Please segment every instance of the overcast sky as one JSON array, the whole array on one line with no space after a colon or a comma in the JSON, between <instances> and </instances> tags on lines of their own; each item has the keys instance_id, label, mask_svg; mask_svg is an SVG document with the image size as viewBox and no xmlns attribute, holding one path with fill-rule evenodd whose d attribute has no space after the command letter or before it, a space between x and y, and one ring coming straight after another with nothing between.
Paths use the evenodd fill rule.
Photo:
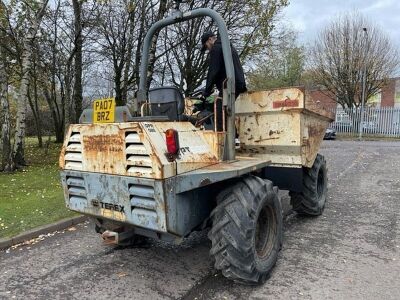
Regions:
<instances>
[{"instance_id":1,"label":"overcast sky","mask_svg":"<svg viewBox=\"0 0 400 300\"><path fill-rule=\"evenodd\" d=\"M290 5L284 11L284 15L288 21L299 33L299 41L302 43L312 43L322 28L333 18L344 12L357 10L363 14L371 21L379 25L384 32L386 32L393 42L400 48L400 0L290 0Z\"/></svg>"}]
</instances>

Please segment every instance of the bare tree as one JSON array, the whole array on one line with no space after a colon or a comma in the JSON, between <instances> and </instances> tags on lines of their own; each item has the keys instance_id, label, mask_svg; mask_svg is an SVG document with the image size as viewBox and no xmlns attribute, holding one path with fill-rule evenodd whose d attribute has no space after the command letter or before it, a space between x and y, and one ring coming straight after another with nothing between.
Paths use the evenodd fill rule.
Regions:
<instances>
[{"instance_id":1,"label":"bare tree","mask_svg":"<svg viewBox=\"0 0 400 300\"><path fill-rule=\"evenodd\" d=\"M358 13L352 13L341 16L335 20L322 31L313 48L311 53L310 66L315 76L316 82L326 88L327 92L335 95L338 102L344 107L350 108L359 106L361 102L362 90L362 82L364 67L366 67L366 99L367 99L379 92L387 83L387 79L391 77L399 66L399 54L397 50L386 35L375 25L371 23Z\"/></svg>"},{"instance_id":2,"label":"bare tree","mask_svg":"<svg viewBox=\"0 0 400 300\"><path fill-rule=\"evenodd\" d=\"M113 81L117 105L124 105L126 102L127 91L131 82L131 56L135 41L135 25L136 13L139 7L145 1L141 1L137 4L132 1L119 0L112 3L105 3L103 9L104 13L100 16L97 28L100 38L98 41L94 41L99 47L100 55L107 58L112 67L114 72Z\"/></svg>"},{"instance_id":3,"label":"bare tree","mask_svg":"<svg viewBox=\"0 0 400 300\"><path fill-rule=\"evenodd\" d=\"M73 100L75 107L75 122L77 123L79 122L79 118L82 112L83 93L82 88L82 80L83 48L82 18L82 0L72 0L73 5L74 17L74 39L75 43L74 76Z\"/></svg>"},{"instance_id":4,"label":"bare tree","mask_svg":"<svg viewBox=\"0 0 400 300\"><path fill-rule=\"evenodd\" d=\"M102 75L112 79L118 104L126 104L129 94L137 87L143 42L146 33L152 24L163 18L173 5L173 1L161 0L118 0L114 1L78 0L65 1L61 0L53 0L50 6L46 8L47 0L28 1L20 0L11 0L5 7L5 23L0 25L0 33L7 37L7 42L0 41L1 46L6 55L7 79L3 90L16 91L17 115L16 135L14 141L14 157L19 165L25 164L24 155L25 120L28 103L31 107L37 129L39 141L41 134L41 113L51 113L57 142L62 142L65 128L72 122L77 121L87 98L91 95L104 93ZM198 47L200 36L205 30L214 28L216 24L210 19L196 19L189 22L168 28L168 35L163 31L157 33L151 45L147 81L150 87L154 72L156 81L173 83L183 91L191 91L200 86L205 76L207 57L200 52ZM287 0L253 1L233 1L204 0L200 1L189 1L182 5L182 10L204 7L215 8L226 21L235 45L239 50L243 59L261 53L262 46L268 44L277 14L281 7L287 5ZM2 97L3 111L8 110L8 98ZM90 80L93 86L85 86L85 79ZM91 76L94 72L99 76Z\"/></svg>"},{"instance_id":5,"label":"bare tree","mask_svg":"<svg viewBox=\"0 0 400 300\"><path fill-rule=\"evenodd\" d=\"M8 96L8 87L6 69L5 64L4 57L3 54L0 63L0 98L1 110L0 115L1 131L1 135L0 148L1 158L0 171L4 171L8 172L14 170L14 163L12 158L11 135L10 109L9 105ZM3 52L0 48L0 53Z\"/></svg>"},{"instance_id":6,"label":"bare tree","mask_svg":"<svg viewBox=\"0 0 400 300\"><path fill-rule=\"evenodd\" d=\"M71 68L64 68L65 61L70 67L71 63L69 48L66 44L60 42L60 40L67 40L64 33L60 39L60 30L63 34L64 30L59 29L63 13L60 0L57 0L53 8L49 10L43 22L44 28L46 29L41 42L37 50L41 58L39 66L40 68L39 80L38 81L51 114L57 143L63 142L65 114L65 88L64 77L70 78ZM63 77L64 69L69 70L68 74ZM70 120L69 115L67 120ZM64 59L66 55L68 58Z\"/></svg>"},{"instance_id":7,"label":"bare tree","mask_svg":"<svg viewBox=\"0 0 400 300\"><path fill-rule=\"evenodd\" d=\"M0 45L0 109L1 107L0 113L1 135L0 146L1 160L0 167L0 171L4 171L8 172L14 170L14 165L12 157L11 136L10 108L9 104L8 95L8 89L7 68L6 64L7 58L5 49ZM5 39L5 35L2 33L0 33L0 37L3 42Z\"/></svg>"},{"instance_id":8,"label":"bare tree","mask_svg":"<svg viewBox=\"0 0 400 300\"><path fill-rule=\"evenodd\" d=\"M142 0L138 1L128 0L119 0L103 4L103 13L99 18L97 26L97 30L100 38L94 41L100 55L107 59L113 69L114 74L113 81L117 105L122 105L126 104L129 91L135 88L138 83L141 52L144 38L147 30L152 24L165 16L168 8L168 1L164 0ZM156 36L151 46L148 79L149 85L150 83L156 57Z\"/></svg>"},{"instance_id":9,"label":"bare tree","mask_svg":"<svg viewBox=\"0 0 400 300\"><path fill-rule=\"evenodd\" d=\"M203 18L196 18L183 23L170 27L162 32L161 39L157 55L153 61L157 61L157 68L162 72L155 72L157 83L163 85L168 82L180 89L184 93L188 93L192 92L201 85L206 75L207 65L206 67L207 56L202 53L198 47L201 34L206 31L211 30L212 26L212 22ZM185 10L187 9L192 10L201 7L209 7L214 8L216 1L205 0L207 1L193 1L186 5L181 5L181 9Z\"/></svg>"},{"instance_id":10,"label":"bare tree","mask_svg":"<svg viewBox=\"0 0 400 300\"><path fill-rule=\"evenodd\" d=\"M201 1L194 1L181 5L181 9L190 10L202 7L208 7L218 11L225 21L233 44L238 50L243 64L250 58L253 62L258 57L265 59L265 54L275 42L279 35L276 29L277 17L282 8L289 4L287 0L260 1L230 1L205 0ZM207 66L207 56L199 51L200 37L205 31L216 30L214 21L208 18L201 18L178 24L163 32L157 57L160 66L164 66L161 74L157 74L160 82L170 82L186 94L191 92L199 87L205 79Z\"/></svg>"},{"instance_id":11,"label":"bare tree","mask_svg":"<svg viewBox=\"0 0 400 300\"><path fill-rule=\"evenodd\" d=\"M38 140L38 145L41 149L43 147L42 132L42 120L41 111L39 103L40 102L38 90L38 68L37 66L38 62L37 51L33 51L33 64L30 77L31 79L29 86L28 97L28 102L32 112L36 128L36 132ZM35 41L35 43L37 49L37 44Z\"/></svg>"},{"instance_id":12,"label":"bare tree","mask_svg":"<svg viewBox=\"0 0 400 300\"><path fill-rule=\"evenodd\" d=\"M8 44L8 40L6 32L3 30L0 30L0 101L0 122L1 126L0 155L1 153L0 162L0 171L11 171L14 169L14 165L12 157L11 136L10 110L8 96L8 87L7 68L8 52L6 48ZM1 29L7 28L6 7L2 1L0 1L0 17Z\"/></svg>"},{"instance_id":13,"label":"bare tree","mask_svg":"<svg viewBox=\"0 0 400 300\"><path fill-rule=\"evenodd\" d=\"M40 88L47 103L53 120L56 142L62 142L63 138L64 132L72 122L77 122L81 114L83 107L84 83L83 81L85 68L87 61L91 62L90 56L91 44L86 42L93 31L97 19L96 14L101 12L96 10L99 5L94 1L77 1L76 4L59 0L55 0L53 5L48 9L42 24L42 37L39 43L38 49L40 60L39 64L41 76L39 82Z\"/></svg>"},{"instance_id":14,"label":"bare tree","mask_svg":"<svg viewBox=\"0 0 400 300\"><path fill-rule=\"evenodd\" d=\"M149 60L147 75L147 85L148 89L150 87L153 76L155 64L157 59L156 55L157 47L157 42L160 32L161 31L157 31L153 36L152 42L150 48L149 56L148 60ZM168 1L166 0L160 0L159 3L157 12L155 11L154 10L154 6L152 6L152 16L154 16L152 20L153 22L154 23L162 19L167 12L169 7L168 6ZM148 27L150 27L150 23Z\"/></svg>"},{"instance_id":15,"label":"bare tree","mask_svg":"<svg viewBox=\"0 0 400 300\"><path fill-rule=\"evenodd\" d=\"M48 0L42 0L38 3L34 2L30 3L25 3L28 12L27 15L30 20L27 32L23 42L22 61L22 74L17 105L16 128L14 141L13 152L14 161L18 167L18 165L26 165L24 151L25 141L25 130L26 112L28 99L30 76L32 65L33 42L39 29L40 23L44 15ZM35 11L32 17L30 13L32 10L31 4L35 4Z\"/></svg>"}]
</instances>

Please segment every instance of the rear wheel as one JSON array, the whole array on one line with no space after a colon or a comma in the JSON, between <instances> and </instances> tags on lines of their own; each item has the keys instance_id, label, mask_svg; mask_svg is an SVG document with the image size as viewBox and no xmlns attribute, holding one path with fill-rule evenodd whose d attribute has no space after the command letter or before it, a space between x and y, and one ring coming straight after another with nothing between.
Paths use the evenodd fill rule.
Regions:
<instances>
[{"instance_id":1,"label":"rear wheel","mask_svg":"<svg viewBox=\"0 0 400 300\"><path fill-rule=\"evenodd\" d=\"M303 190L301 193L295 192L290 192L291 202L293 209L298 213L304 215L314 216L321 215L324 209L326 201L327 193L327 172L326 161L323 155L317 154L317 156L312 167L310 168L303 168Z\"/></svg>"},{"instance_id":2,"label":"rear wheel","mask_svg":"<svg viewBox=\"0 0 400 300\"><path fill-rule=\"evenodd\" d=\"M282 216L280 200L278 196L278 189L274 187L271 181L261 179L254 176L247 176L233 186L221 192L217 198L218 205L211 214L213 225L209 233L209 237L212 242L211 254L215 259L215 268L222 271L225 277L244 283L255 284L264 282L275 265L282 242Z\"/></svg>"}]
</instances>

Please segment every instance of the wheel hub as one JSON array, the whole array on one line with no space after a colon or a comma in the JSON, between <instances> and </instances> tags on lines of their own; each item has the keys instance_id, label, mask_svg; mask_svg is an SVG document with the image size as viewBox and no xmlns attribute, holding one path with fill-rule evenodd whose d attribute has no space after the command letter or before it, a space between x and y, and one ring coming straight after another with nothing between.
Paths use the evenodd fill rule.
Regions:
<instances>
[{"instance_id":1,"label":"wheel hub","mask_svg":"<svg viewBox=\"0 0 400 300\"><path fill-rule=\"evenodd\" d=\"M272 251L274 244L274 240L276 228L276 222L274 213L272 207L268 206L264 206L260 212L257 221L255 235L255 248L257 256L262 259L266 257Z\"/></svg>"}]
</instances>

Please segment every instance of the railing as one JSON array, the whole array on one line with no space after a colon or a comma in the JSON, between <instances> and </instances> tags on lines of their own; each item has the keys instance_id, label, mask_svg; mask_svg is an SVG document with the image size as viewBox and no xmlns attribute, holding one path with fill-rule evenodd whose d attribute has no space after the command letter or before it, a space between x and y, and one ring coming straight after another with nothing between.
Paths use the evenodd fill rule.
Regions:
<instances>
[{"instance_id":1,"label":"railing","mask_svg":"<svg viewBox=\"0 0 400 300\"><path fill-rule=\"evenodd\" d=\"M386 107L378 108L366 107L364 110L364 116L362 124L362 136L368 136L366 135L393 137L400 137L400 108L396 107ZM361 108L356 108L350 109L336 108L336 120L330 124L330 127L336 129L337 133L352 136L358 136L360 128L361 118Z\"/></svg>"}]
</instances>

